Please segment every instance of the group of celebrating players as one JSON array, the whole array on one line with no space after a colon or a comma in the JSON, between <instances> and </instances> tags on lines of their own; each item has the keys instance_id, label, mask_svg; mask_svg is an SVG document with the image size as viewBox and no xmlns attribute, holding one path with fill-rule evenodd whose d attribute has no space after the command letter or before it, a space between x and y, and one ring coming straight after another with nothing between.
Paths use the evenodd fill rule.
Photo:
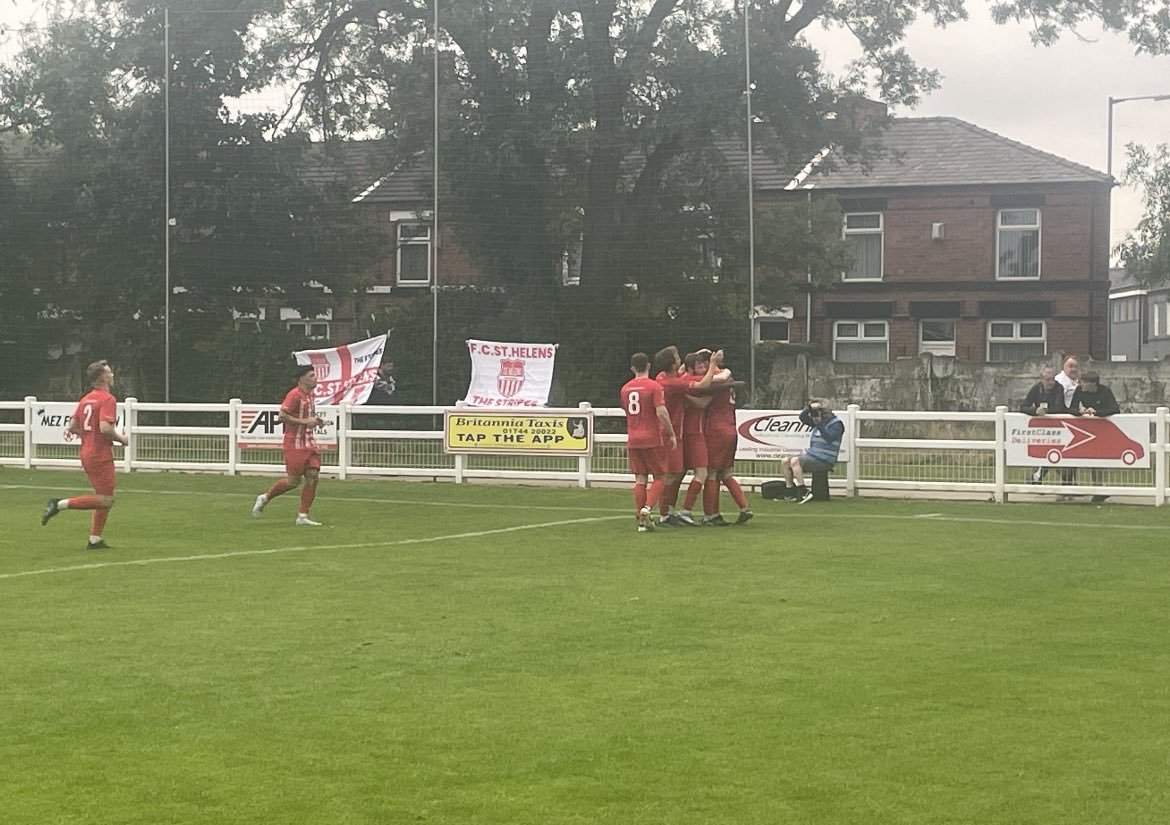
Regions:
<instances>
[{"instance_id":1,"label":"group of celebrating players","mask_svg":"<svg viewBox=\"0 0 1170 825\"><path fill-rule=\"evenodd\" d=\"M743 524L754 516L741 487L732 474L736 446L735 391L746 384L732 379L731 372L722 366L723 351L698 350L681 359L677 347L669 346L655 354L653 361L644 353L634 353L629 364L635 377L621 388L621 405L627 420L627 451L630 470L635 475L634 496L638 532L649 532L658 527L731 526L720 512L720 485L726 487L740 510L734 524ZM688 470L693 474L680 509L676 510L683 478ZM691 511L702 495L702 518L697 522ZM660 516L656 525L651 514L657 505Z\"/></svg>"},{"instance_id":2,"label":"group of celebrating players","mask_svg":"<svg viewBox=\"0 0 1170 825\"><path fill-rule=\"evenodd\" d=\"M659 527L730 526L720 513L720 485L725 486L740 509L734 524L745 524L753 515L741 487L732 474L736 443L735 390L746 385L722 366L723 351L699 350L681 359L677 347L669 346L657 352L652 363L645 353L636 353L629 363L635 377L621 388L621 405L627 420L629 467L636 477L634 493L639 533L654 530L652 510L659 506ZM89 549L107 549L102 533L115 493L113 443L127 444L127 437L116 429L115 400L111 391L115 375L105 360L90 365L86 375L93 389L79 402L68 429L81 441L81 461L96 495L49 500L42 515L42 526L64 509L92 510ZM251 515L259 517L269 501L305 483L295 525L320 526L308 516L316 491L321 462L313 431L320 423L311 394L316 382L312 367L297 367L297 384L282 401L280 416L285 425L284 452L287 475L257 497ZM694 473L680 509L675 510L686 471ZM691 510L702 495L702 519L696 522ZM648 377L653 365L655 378Z\"/></svg>"}]
</instances>

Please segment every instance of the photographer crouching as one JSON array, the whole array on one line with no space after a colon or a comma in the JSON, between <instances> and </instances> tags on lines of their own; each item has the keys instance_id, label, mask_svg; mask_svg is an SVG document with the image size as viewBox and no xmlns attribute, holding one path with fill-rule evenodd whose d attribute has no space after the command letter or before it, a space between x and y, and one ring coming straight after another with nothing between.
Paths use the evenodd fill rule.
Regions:
<instances>
[{"instance_id":1,"label":"photographer crouching","mask_svg":"<svg viewBox=\"0 0 1170 825\"><path fill-rule=\"evenodd\" d=\"M805 486L804 473L830 472L836 465L845 429L844 422L837 417L824 401L817 400L809 403L799 414L800 421L811 428L809 447L804 453L781 460L785 484L785 498L803 504L813 500L813 493Z\"/></svg>"}]
</instances>

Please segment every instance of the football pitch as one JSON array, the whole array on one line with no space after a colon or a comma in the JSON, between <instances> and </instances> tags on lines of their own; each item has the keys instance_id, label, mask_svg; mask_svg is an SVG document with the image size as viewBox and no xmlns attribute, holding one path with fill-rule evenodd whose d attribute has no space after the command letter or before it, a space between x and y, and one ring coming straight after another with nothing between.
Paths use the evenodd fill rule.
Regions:
<instances>
[{"instance_id":1,"label":"football pitch","mask_svg":"<svg viewBox=\"0 0 1170 825\"><path fill-rule=\"evenodd\" d=\"M260 520L250 518L251 503L272 478L168 474L119 475L118 502L105 532L112 551L87 552L88 513L66 511L41 528L45 499L89 492L80 472L0 470L0 820L15 823L255 823L497 823L826 824L1013 823L1092 825L1170 822L1170 609L1170 516L1151 507L843 499L805 506L752 499L757 518L741 527L636 531L628 491L323 479L312 513L325 527L294 527L296 492L272 501Z\"/></svg>"}]
</instances>

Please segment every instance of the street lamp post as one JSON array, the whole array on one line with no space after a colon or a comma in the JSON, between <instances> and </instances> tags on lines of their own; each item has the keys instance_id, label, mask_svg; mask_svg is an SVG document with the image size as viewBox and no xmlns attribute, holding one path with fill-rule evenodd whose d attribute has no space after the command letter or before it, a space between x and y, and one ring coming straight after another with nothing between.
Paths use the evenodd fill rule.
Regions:
<instances>
[{"instance_id":1,"label":"street lamp post","mask_svg":"<svg viewBox=\"0 0 1170 825\"><path fill-rule=\"evenodd\" d=\"M1113 154L1113 107L1119 103L1138 101L1163 101L1170 100L1170 94L1121 97L1109 96L1107 110L1107 156L1106 173L1110 180L1110 186L1112 186ZM1107 345L1110 357L1112 357L1112 324L1108 322L1106 326L1107 334ZM1141 336L1139 334L1139 361ZM1112 227L1111 214L1110 215L1110 227ZM1105 278L1108 282L1108 270ZM1112 201L1110 201L1110 212L1111 212Z\"/></svg>"},{"instance_id":2,"label":"street lamp post","mask_svg":"<svg viewBox=\"0 0 1170 825\"><path fill-rule=\"evenodd\" d=\"M1113 107L1119 103L1138 101L1161 101L1170 100L1170 94L1121 97L1108 96L1107 132L1107 164L1106 173L1112 178L1113 154Z\"/></svg>"}]
</instances>

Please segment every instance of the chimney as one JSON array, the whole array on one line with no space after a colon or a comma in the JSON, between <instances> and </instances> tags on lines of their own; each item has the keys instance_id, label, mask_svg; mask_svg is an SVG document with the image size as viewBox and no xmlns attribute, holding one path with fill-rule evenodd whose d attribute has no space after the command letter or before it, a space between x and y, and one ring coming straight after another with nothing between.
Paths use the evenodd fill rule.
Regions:
<instances>
[{"instance_id":1,"label":"chimney","mask_svg":"<svg viewBox=\"0 0 1170 825\"><path fill-rule=\"evenodd\" d=\"M873 122L883 120L888 117L888 106L883 102L869 99L859 95L845 95L838 100L837 109L838 115L856 131L863 131Z\"/></svg>"}]
</instances>

